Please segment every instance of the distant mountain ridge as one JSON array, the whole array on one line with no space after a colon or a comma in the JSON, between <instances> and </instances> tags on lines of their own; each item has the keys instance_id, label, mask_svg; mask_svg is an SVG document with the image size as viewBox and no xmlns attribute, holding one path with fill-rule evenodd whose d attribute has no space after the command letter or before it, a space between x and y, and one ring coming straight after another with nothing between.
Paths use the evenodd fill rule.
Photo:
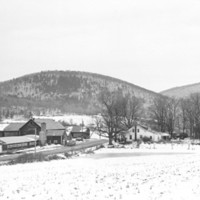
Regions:
<instances>
[{"instance_id":1,"label":"distant mountain ridge","mask_svg":"<svg viewBox=\"0 0 200 200\"><path fill-rule=\"evenodd\" d=\"M14 79L0 83L0 104L1 108L8 107L15 108L19 110L25 109L30 110L37 111L37 112L54 110L55 112L66 113L79 113L83 114L94 113L98 112L100 105L98 99L98 97L101 91L106 88L110 91L120 91L123 96L128 93L144 100L146 105L149 105L154 98L160 95L154 92L124 81L118 79L103 75L85 72L71 71L45 71L41 72L27 75Z\"/></svg>"},{"instance_id":2,"label":"distant mountain ridge","mask_svg":"<svg viewBox=\"0 0 200 200\"><path fill-rule=\"evenodd\" d=\"M185 86L176 87L160 92L163 96L164 95L171 97L181 98L185 98L189 96L193 93L200 93L200 83L193 83L195 84L183 85Z\"/></svg>"}]
</instances>

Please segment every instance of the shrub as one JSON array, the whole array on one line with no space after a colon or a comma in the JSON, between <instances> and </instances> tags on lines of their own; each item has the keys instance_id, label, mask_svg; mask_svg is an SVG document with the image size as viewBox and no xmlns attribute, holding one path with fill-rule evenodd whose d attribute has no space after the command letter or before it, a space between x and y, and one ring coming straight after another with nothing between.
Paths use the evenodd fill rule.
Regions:
<instances>
[{"instance_id":1,"label":"shrub","mask_svg":"<svg viewBox=\"0 0 200 200\"><path fill-rule=\"evenodd\" d=\"M142 140L144 143L148 143L152 142L151 138L144 136L142 139Z\"/></svg>"},{"instance_id":2,"label":"shrub","mask_svg":"<svg viewBox=\"0 0 200 200\"><path fill-rule=\"evenodd\" d=\"M60 160L64 158L58 155L54 154L55 155L50 155L45 158L49 161L54 160Z\"/></svg>"},{"instance_id":3,"label":"shrub","mask_svg":"<svg viewBox=\"0 0 200 200\"><path fill-rule=\"evenodd\" d=\"M46 159L46 158L42 153L39 153L35 154L24 154L19 156L15 159L9 162L8 164L12 164L25 163L30 163L34 162L45 161Z\"/></svg>"},{"instance_id":4,"label":"shrub","mask_svg":"<svg viewBox=\"0 0 200 200\"><path fill-rule=\"evenodd\" d=\"M104 148L106 147L102 144L97 146L96 145L96 150L103 148Z\"/></svg>"},{"instance_id":5,"label":"shrub","mask_svg":"<svg viewBox=\"0 0 200 200\"><path fill-rule=\"evenodd\" d=\"M71 158L72 156L72 154L68 152L67 152L64 154L66 158Z\"/></svg>"},{"instance_id":6,"label":"shrub","mask_svg":"<svg viewBox=\"0 0 200 200\"><path fill-rule=\"evenodd\" d=\"M94 154L94 150L90 149L89 149L85 151L85 154Z\"/></svg>"}]
</instances>

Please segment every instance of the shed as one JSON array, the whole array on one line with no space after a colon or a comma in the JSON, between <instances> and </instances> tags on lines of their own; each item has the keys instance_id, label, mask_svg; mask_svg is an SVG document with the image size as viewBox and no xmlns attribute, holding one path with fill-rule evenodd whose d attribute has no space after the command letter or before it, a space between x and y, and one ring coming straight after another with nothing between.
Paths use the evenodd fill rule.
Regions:
<instances>
[{"instance_id":1,"label":"shed","mask_svg":"<svg viewBox=\"0 0 200 200\"><path fill-rule=\"evenodd\" d=\"M18 149L25 148L27 148L35 146L35 142L38 142L34 140L36 139L30 138L32 137L22 136L11 136L9 137L2 137L0 138L0 142L2 146L2 151L6 151Z\"/></svg>"},{"instance_id":2,"label":"shed","mask_svg":"<svg viewBox=\"0 0 200 200\"><path fill-rule=\"evenodd\" d=\"M73 126L72 130L71 131L71 136L74 138L80 138L78 137L86 139L90 138L90 129L86 127L78 126Z\"/></svg>"}]
</instances>

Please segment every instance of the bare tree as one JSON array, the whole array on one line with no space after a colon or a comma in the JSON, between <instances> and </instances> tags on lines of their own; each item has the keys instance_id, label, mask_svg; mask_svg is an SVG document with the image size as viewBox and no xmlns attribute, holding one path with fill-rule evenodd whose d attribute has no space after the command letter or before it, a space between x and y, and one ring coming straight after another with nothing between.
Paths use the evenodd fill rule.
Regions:
<instances>
[{"instance_id":1,"label":"bare tree","mask_svg":"<svg viewBox=\"0 0 200 200\"><path fill-rule=\"evenodd\" d=\"M152 104L149 108L150 116L155 123L157 124L159 131L164 132L166 131L166 124L167 108L167 103L168 105L167 97L160 96L160 97L155 98L152 103Z\"/></svg>"},{"instance_id":2,"label":"bare tree","mask_svg":"<svg viewBox=\"0 0 200 200\"><path fill-rule=\"evenodd\" d=\"M143 101L140 99L134 96L130 97L130 95L126 95L122 102L122 122L121 122L124 129L125 130L132 128L135 124L137 120L141 117L143 109Z\"/></svg>"},{"instance_id":3,"label":"bare tree","mask_svg":"<svg viewBox=\"0 0 200 200\"><path fill-rule=\"evenodd\" d=\"M96 119L96 125L97 129L100 134L108 137L109 139L109 144L111 145L114 138L116 142L117 136L118 134L123 132L129 129L134 126L136 121L140 116L142 112L142 100L135 97L135 96L131 97L130 95L126 95L124 98L123 94L119 91L115 92L110 92L106 90L101 93L100 97L100 101L102 105L101 117Z\"/></svg>"},{"instance_id":4,"label":"bare tree","mask_svg":"<svg viewBox=\"0 0 200 200\"><path fill-rule=\"evenodd\" d=\"M193 104L190 98L188 98L184 100L185 102L184 106L186 111L186 114L187 124L186 128L189 129L191 139L193 137L194 131L194 123L195 125L194 116L194 111L193 113L194 108Z\"/></svg>"},{"instance_id":5,"label":"bare tree","mask_svg":"<svg viewBox=\"0 0 200 200\"><path fill-rule=\"evenodd\" d=\"M188 99L180 99L179 108L179 112L178 116L179 122L179 131L180 129L182 133L186 133L188 128L189 123L188 120L188 113L189 115L188 111L189 105Z\"/></svg>"},{"instance_id":6,"label":"bare tree","mask_svg":"<svg viewBox=\"0 0 200 200\"><path fill-rule=\"evenodd\" d=\"M99 117L96 121L96 126L99 133L109 138L109 144L112 145L112 141L115 137L116 139L117 134L121 132L121 126L122 106L122 96L117 92L113 92L105 91L101 93L100 97L100 101L102 105L101 117Z\"/></svg>"},{"instance_id":7,"label":"bare tree","mask_svg":"<svg viewBox=\"0 0 200 200\"><path fill-rule=\"evenodd\" d=\"M190 103L191 111L189 120L191 121L191 125L193 126L191 132L192 130L193 137L197 139L200 139L200 94L196 93L194 94L192 94L189 99Z\"/></svg>"},{"instance_id":8,"label":"bare tree","mask_svg":"<svg viewBox=\"0 0 200 200\"><path fill-rule=\"evenodd\" d=\"M166 126L168 131L172 138L175 129L178 111L179 100L178 100L174 98L169 98L167 102L166 117Z\"/></svg>"},{"instance_id":9,"label":"bare tree","mask_svg":"<svg viewBox=\"0 0 200 200\"><path fill-rule=\"evenodd\" d=\"M196 94L191 94L188 98L184 99L181 100L180 106L182 123L182 127L183 133L187 131L185 130L189 130L189 134L191 138L200 138L200 94L194 93Z\"/></svg>"}]
</instances>

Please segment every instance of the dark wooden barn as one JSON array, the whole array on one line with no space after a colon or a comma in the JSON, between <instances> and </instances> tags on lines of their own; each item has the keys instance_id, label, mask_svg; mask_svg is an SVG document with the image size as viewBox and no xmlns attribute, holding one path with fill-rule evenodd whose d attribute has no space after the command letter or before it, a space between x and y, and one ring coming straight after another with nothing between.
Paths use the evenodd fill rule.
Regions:
<instances>
[{"instance_id":1,"label":"dark wooden barn","mask_svg":"<svg viewBox=\"0 0 200 200\"><path fill-rule=\"evenodd\" d=\"M71 131L71 136L74 138L78 138L89 139L90 137L90 129L85 127L79 126L73 126L72 130Z\"/></svg>"}]
</instances>

